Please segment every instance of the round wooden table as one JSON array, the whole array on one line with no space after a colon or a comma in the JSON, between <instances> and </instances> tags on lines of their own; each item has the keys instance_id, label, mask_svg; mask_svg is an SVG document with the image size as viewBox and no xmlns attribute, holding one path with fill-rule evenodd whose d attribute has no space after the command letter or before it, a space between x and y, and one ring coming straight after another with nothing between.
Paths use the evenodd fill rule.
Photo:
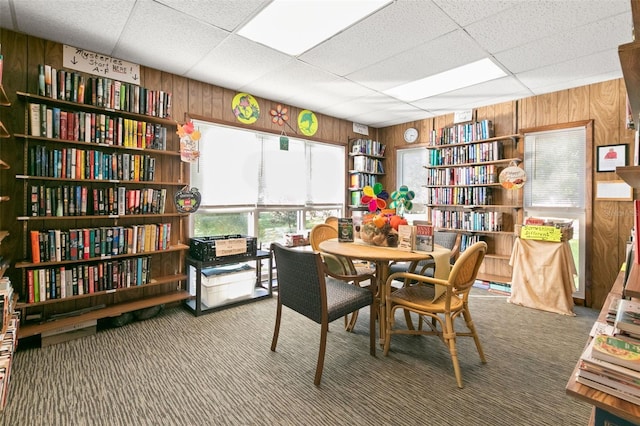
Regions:
<instances>
[{"instance_id":1,"label":"round wooden table","mask_svg":"<svg viewBox=\"0 0 640 426\"><path fill-rule=\"evenodd\" d=\"M371 284L375 286L372 290L379 301L380 339L384 340L384 326L386 307L385 293L383 289L389 275L389 266L391 262L416 262L431 258L435 260L436 266L434 274L436 278L445 279L449 276L451 251L438 245L434 245L434 252L415 252L400 250L393 247L384 247L367 244L360 240L352 242L339 242L337 238L322 241L319 245L320 251L335 255L356 259L370 261L376 264L376 280Z\"/></svg>"}]
</instances>

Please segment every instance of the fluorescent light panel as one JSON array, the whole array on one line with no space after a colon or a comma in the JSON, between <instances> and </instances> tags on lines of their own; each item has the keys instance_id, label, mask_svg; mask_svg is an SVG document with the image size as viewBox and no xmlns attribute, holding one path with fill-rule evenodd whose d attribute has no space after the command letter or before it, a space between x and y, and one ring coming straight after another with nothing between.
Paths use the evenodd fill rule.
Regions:
<instances>
[{"instance_id":1,"label":"fluorescent light panel","mask_svg":"<svg viewBox=\"0 0 640 426\"><path fill-rule=\"evenodd\" d=\"M410 102L448 92L505 76L506 74L503 70L493 63L490 59L486 58L469 64L418 80L401 85L383 92L402 101Z\"/></svg>"},{"instance_id":2,"label":"fluorescent light panel","mask_svg":"<svg viewBox=\"0 0 640 426\"><path fill-rule=\"evenodd\" d=\"M391 2L390 0L359 0L355 1L333 0L274 0L236 33L239 35L293 56L299 55Z\"/></svg>"}]
</instances>

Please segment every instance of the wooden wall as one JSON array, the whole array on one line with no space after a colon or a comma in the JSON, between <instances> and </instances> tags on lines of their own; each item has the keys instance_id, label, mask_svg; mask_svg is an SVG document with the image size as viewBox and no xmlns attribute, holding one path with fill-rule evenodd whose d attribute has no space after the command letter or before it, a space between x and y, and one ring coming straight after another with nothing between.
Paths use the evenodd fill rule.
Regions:
<instances>
[{"instance_id":1,"label":"wooden wall","mask_svg":"<svg viewBox=\"0 0 640 426\"><path fill-rule=\"evenodd\" d=\"M628 238L633 222L633 207L631 202L624 202L595 200L593 187L596 181L613 180L619 179L615 173L597 173L595 166L595 154L597 146L623 143L628 145L629 164L632 165L634 131L626 129L626 90L622 78L604 82L527 98L519 100L476 109L477 119L493 119L495 126L496 134L500 135L519 132L523 129L556 128L568 123L593 121L593 144L588 165L588 171L592 177L592 184L587 197L592 201L587 230L587 261L586 305L601 308L622 264L625 260L625 243ZM420 144L426 145L429 131L452 124L454 117L450 114L391 127L380 130L380 138L390 146L390 157L394 157L398 147L407 147L403 139L403 131L410 126L420 129ZM395 188L394 171L388 174L385 185ZM395 157L388 160L391 169L395 162Z\"/></svg>"}]
</instances>

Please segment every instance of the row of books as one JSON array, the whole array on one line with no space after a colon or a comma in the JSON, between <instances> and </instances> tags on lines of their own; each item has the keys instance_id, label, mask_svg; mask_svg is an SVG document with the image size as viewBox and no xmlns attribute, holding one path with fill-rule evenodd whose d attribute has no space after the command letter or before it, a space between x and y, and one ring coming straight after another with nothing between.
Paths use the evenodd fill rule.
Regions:
<instances>
[{"instance_id":1,"label":"row of books","mask_svg":"<svg viewBox=\"0 0 640 426\"><path fill-rule=\"evenodd\" d=\"M432 211L432 223L439 228L447 228L474 231L502 231L502 217L503 213L498 211L488 211L484 212L474 211L465 211L435 210Z\"/></svg>"},{"instance_id":2,"label":"row of books","mask_svg":"<svg viewBox=\"0 0 640 426\"><path fill-rule=\"evenodd\" d=\"M484 236L479 235L467 234L462 234L461 237L460 249L460 253L464 252L467 248L480 241L484 241Z\"/></svg>"},{"instance_id":3,"label":"row of books","mask_svg":"<svg viewBox=\"0 0 640 426\"><path fill-rule=\"evenodd\" d=\"M15 301L12 284L8 277L4 276L0 278L0 320L1 322L0 327L1 331L0 338L0 411L5 408L6 403L11 371L11 366L16 348L17 344L17 332L19 324L19 313L14 310L14 301Z\"/></svg>"},{"instance_id":4,"label":"row of books","mask_svg":"<svg viewBox=\"0 0 640 426\"><path fill-rule=\"evenodd\" d=\"M357 139L353 141L352 140L351 151L352 154L362 154L366 155L379 156L381 157L385 155L386 145L380 142L369 139Z\"/></svg>"},{"instance_id":5,"label":"row of books","mask_svg":"<svg viewBox=\"0 0 640 426\"><path fill-rule=\"evenodd\" d=\"M350 188L357 189L364 188L365 186L369 186L374 187L378 180L376 175L365 174L359 173L355 173L350 175Z\"/></svg>"},{"instance_id":6,"label":"row of books","mask_svg":"<svg viewBox=\"0 0 640 426\"><path fill-rule=\"evenodd\" d=\"M373 173L384 174L384 162L379 159L361 156L357 156L353 158L353 170L358 172Z\"/></svg>"},{"instance_id":7,"label":"row of books","mask_svg":"<svg viewBox=\"0 0 640 426\"><path fill-rule=\"evenodd\" d=\"M486 184L498 183L498 173L496 164L490 164L488 165L481 165L462 167L449 168L427 169L427 185L463 185Z\"/></svg>"},{"instance_id":8,"label":"row of books","mask_svg":"<svg viewBox=\"0 0 640 426\"><path fill-rule=\"evenodd\" d=\"M165 250L171 247L171 223L162 223L158 224L145 224L126 226L117 226L73 229L66 230L54 229L40 231L36 230L30 230L31 261L35 263L54 261L71 261L97 259L112 255L133 254Z\"/></svg>"},{"instance_id":9,"label":"row of books","mask_svg":"<svg viewBox=\"0 0 640 426\"><path fill-rule=\"evenodd\" d=\"M477 141L492 138L495 136L494 126L492 120L483 120L478 122L458 124L450 127L445 127L432 131L430 135L430 145L439 145L461 143Z\"/></svg>"},{"instance_id":10,"label":"row of books","mask_svg":"<svg viewBox=\"0 0 640 426\"><path fill-rule=\"evenodd\" d=\"M47 64L38 64L38 94L50 98L90 105L163 118L171 118L172 110L172 94L164 91L155 91L136 85L104 77L87 77L83 74L72 71L59 70Z\"/></svg>"},{"instance_id":11,"label":"row of books","mask_svg":"<svg viewBox=\"0 0 640 426\"><path fill-rule=\"evenodd\" d=\"M54 216L58 217L95 215L104 216L119 216L143 214L165 214L167 192L166 188L158 189L153 188L131 189L124 187L94 188L90 189L86 186L80 185L61 185L53 187L42 185L31 185L30 208L29 214L36 217L47 216Z\"/></svg>"},{"instance_id":12,"label":"row of books","mask_svg":"<svg viewBox=\"0 0 640 426\"><path fill-rule=\"evenodd\" d=\"M497 141L488 142L470 145L465 145L450 147L439 149L430 149L428 152L428 165L432 166L455 165L500 160L503 156L503 146L501 142Z\"/></svg>"},{"instance_id":13,"label":"row of books","mask_svg":"<svg viewBox=\"0 0 640 426\"><path fill-rule=\"evenodd\" d=\"M492 203L493 198L491 188L485 187L443 187L439 188L427 188L427 204L446 205L459 205L463 206L484 205L488 205Z\"/></svg>"},{"instance_id":14,"label":"row of books","mask_svg":"<svg viewBox=\"0 0 640 426\"><path fill-rule=\"evenodd\" d=\"M28 303L42 302L48 300L58 299L110 290L139 286L150 283L151 256L144 256L135 258L103 261L93 264L84 264L49 268L31 269L27 270L27 292L26 296Z\"/></svg>"},{"instance_id":15,"label":"row of books","mask_svg":"<svg viewBox=\"0 0 640 426\"><path fill-rule=\"evenodd\" d=\"M29 147L28 172L31 176L91 180L151 181L155 179L156 159L149 155L122 153L115 153L103 152L99 150L71 148L57 149L41 145Z\"/></svg>"},{"instance_id":16,"label":"row of books","mask_svg":"<svg viewBox=\"0 0 640 426\"><path fill-rule=\"evenodd\" d=\"M115 117L105 114L80 111L66 111L56 107L49 107L43 104L29 103L30 136L43 137L73 141L111 145L144 149L166 150L167 129L161 125L122 117Z\"/></svg>"}]
</instances>

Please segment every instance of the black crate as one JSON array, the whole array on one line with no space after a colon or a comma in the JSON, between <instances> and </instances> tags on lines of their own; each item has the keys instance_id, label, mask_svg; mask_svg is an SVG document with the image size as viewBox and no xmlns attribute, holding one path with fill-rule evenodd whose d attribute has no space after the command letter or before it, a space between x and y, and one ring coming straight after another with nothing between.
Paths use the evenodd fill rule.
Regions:
<instances>
[{"instance_id":1,"label":"black crate","mask_svg":"<svg viewBox=\"0 0 640 426\"><path fill-rule=\"evenodd\" d=\"M236 258L241 259L255 256L257 251L257 241L256 237L246 236L238 234L232 235L210 236L204 237L190 238L190 257L197 260L208 262L222 260L234 259ZM246 240L246 252L241 254L235 254L227 256L222 256L216 255L216 241L234 239L239 239L244 237Z\"/></svg>"}]
</instances>

